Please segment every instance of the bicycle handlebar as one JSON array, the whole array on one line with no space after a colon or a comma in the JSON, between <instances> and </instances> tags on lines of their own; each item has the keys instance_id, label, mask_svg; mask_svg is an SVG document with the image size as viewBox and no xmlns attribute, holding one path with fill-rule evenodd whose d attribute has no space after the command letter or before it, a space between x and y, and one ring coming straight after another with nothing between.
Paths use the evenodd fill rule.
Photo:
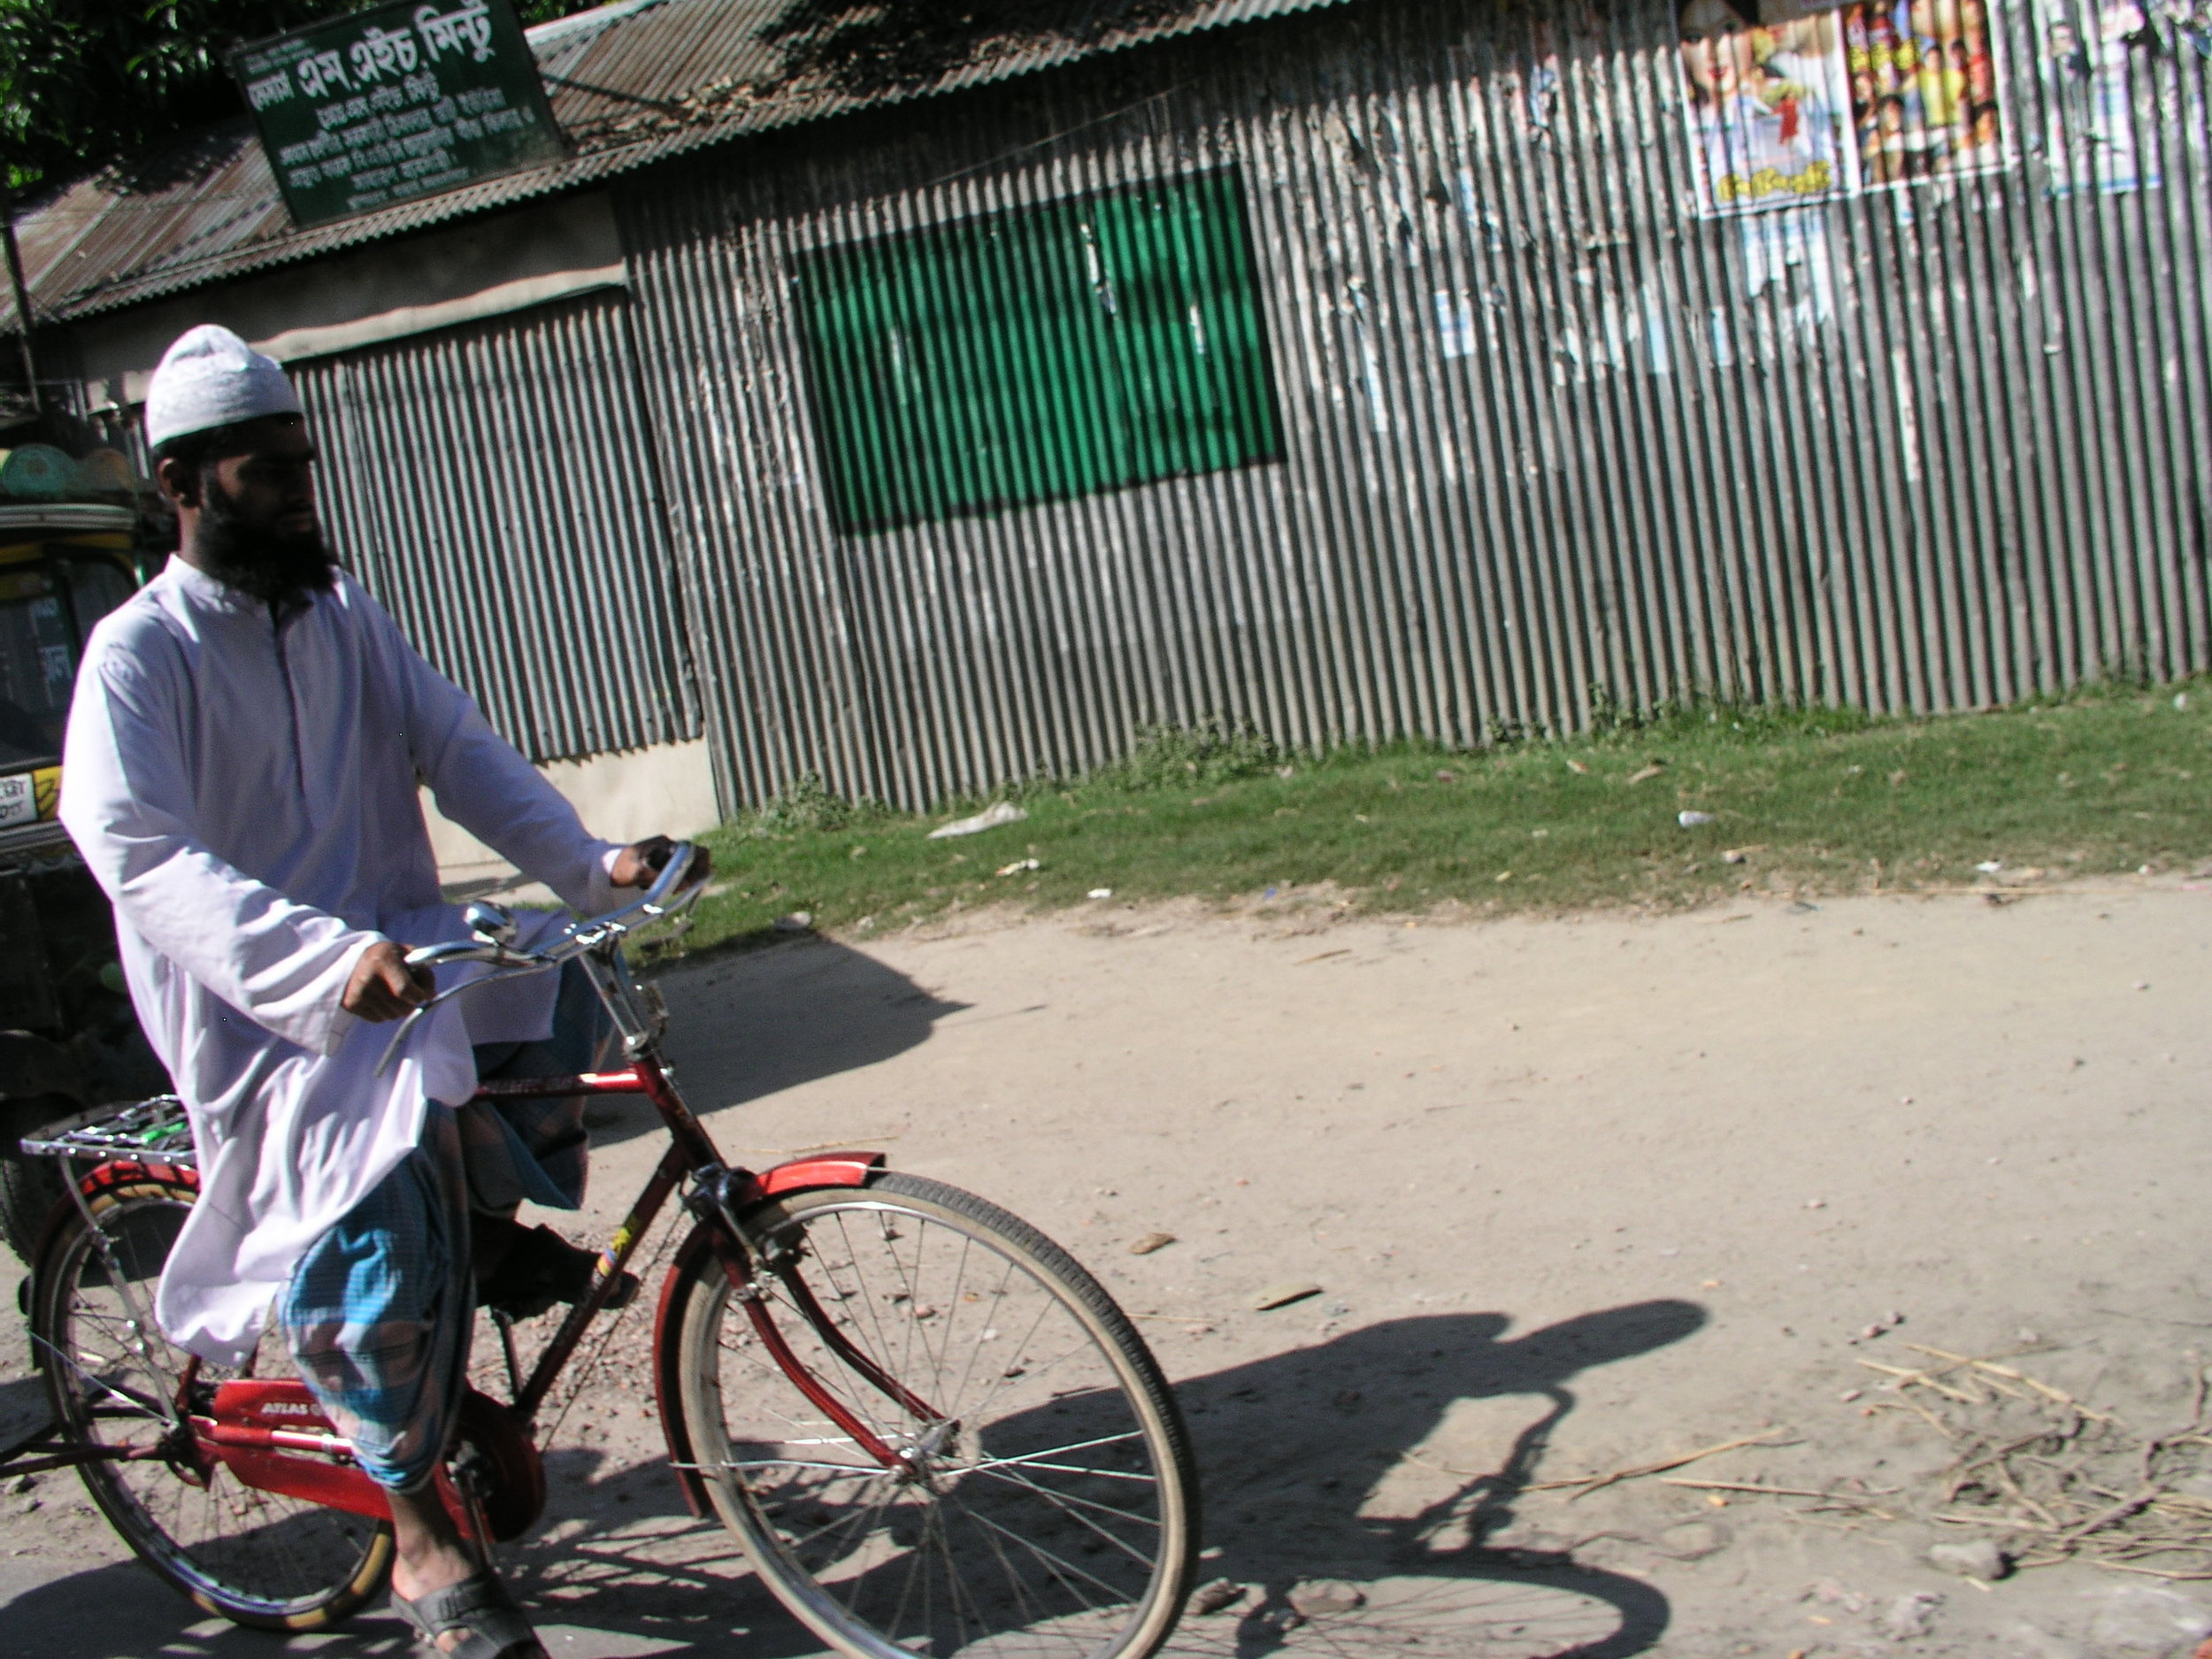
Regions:
<instances>
[{"instance_id":1,"label":"bicycle handlebar","mask_svg":"<svg viewBox=\"0 0 2212 1659\"><path fill-rule=\"evenodd\" d=\"M489 964L496 972L454 985L414 1008L400 1024L375 1071L381 1076L414 1025L438 1004L473 987L558 966L630 930L634 919L657 920L698 896L702 879L693 875L698 850L691 841L674 841L653 883L642 895L603 915L573 922L549 945L536 950L517 950L511 943L511 923L503 928L505 937L482 931L473 940L445 941L409 950L403 959L410 969L470 962Z\"/></svg>"},{"instance_id":2,"label":"bicycle handlebar","mask_svg":"<svg viewBox=\"0 0 2212 1659\"><path fill-rule=\"evenodd\" d=\"M650 887L641 896L604 915L572 924L557 941L539 951L519 951L503 940L480 935L473 940L445 941L409 950L403 961L411 968L463 962L479 962L514 969L550 967L591 947L610 927L621 927L641 911L653 920L672 910L671 898L695 881L689 879L697 850L691 841L673 842L666 860Z\"/></svg>"},{"instance_id":3,"label":"bicycle handlebar","mask_svg":"<svg viewBox=\"0 0 2212 1659\"><path fill-rule=\"evenodd\" d=\"M472 961L506 964L519 964L535 960L530 953L518 953L501 944L456 941L411 949L404 956L405 965L411 969L438 966L446 964Z\"/></svg>"}]
</instances>

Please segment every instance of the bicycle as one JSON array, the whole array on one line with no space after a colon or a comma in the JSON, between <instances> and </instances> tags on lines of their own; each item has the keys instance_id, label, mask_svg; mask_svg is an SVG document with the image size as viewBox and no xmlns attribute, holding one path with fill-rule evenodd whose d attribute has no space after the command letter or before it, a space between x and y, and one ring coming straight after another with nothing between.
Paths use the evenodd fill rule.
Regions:
<instances>
[{"instance_id":1,"label":"bicycle","mask_svg":"<svg viewBox=\"0 0 2212 1659\"><path fill-rule=\"evenodd\" d=\"M940 1182L890 1171L875 1151L809 1156L757 1173L726 1164L679 1091L662 1048L666 1008L630 971L623 940L695 900L692 849L680 843L646 895L608 915L572 924L541 950L518 949L515 920L495 905L468 908L472 938L411 951L411 965L486 963L490 972L440 992L430 1006L493 979L581 963L619 1031L626 1065L615 1071L484 1083L477 1098L643 1094L671 1137L658 1164L601 1254L591 1286L523 1376L510 1322L495 1315L511 1397L503 1403L471 1388L439 1489L465 1534L484 1548L521 1536L541 1512L546 1486L532 1426L667 1200L678 1194L693 1223L661 1280L652 1345L654 1383L672 1470L695 1517L716 1517L737 1537L758 1577L819 1639L856 1659L987 1653L1146 1659L1173 1631L1196 1570L1199 1495L1187 1432L1156 1360L1104 1289L1056 1244L1002 1209ZM188 1125L173 1102L154 1102L24 1144L27 1152L97 1160L49 1219L30 1280L31 1330L61 1434L53 1464L75 1462L96 1503L144 1562L204 1609L246 1625L296 1631L327 1627L360 1608L380 1586L393 1554L388 1507L296 1374L277 1332L234 1373L173 1350L150 1317L154 1284L196 1188Z\"/></svg>"}]
</instances>

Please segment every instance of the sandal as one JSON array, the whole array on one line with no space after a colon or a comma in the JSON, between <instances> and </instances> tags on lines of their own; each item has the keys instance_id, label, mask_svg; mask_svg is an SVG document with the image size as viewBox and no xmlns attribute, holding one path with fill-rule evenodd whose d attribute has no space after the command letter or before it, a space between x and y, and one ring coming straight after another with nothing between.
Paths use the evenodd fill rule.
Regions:
<instances>
[{"instance_id":1,"label":"sandal","mask_svg":"<svg viewBox=\"0 0 2212 1659\"><path fill-rule=\"evenodd\" d=\"M480 1571L469 1578L411 1601L392 1590L390 1604L434 1650L439 1636L457 1631L466 1632L463 1640L446 1653L446 1659L545 1659L545 1652L534 1630L503 1584L490 1571Z\"/></svg>"}]
</instances>

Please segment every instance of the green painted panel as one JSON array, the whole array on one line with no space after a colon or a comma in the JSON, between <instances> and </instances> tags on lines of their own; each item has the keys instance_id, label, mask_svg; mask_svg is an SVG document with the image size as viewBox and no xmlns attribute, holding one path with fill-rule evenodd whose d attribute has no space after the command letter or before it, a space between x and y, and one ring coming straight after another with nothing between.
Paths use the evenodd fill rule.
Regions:
<instances>
[{"instance_id":1,"label":"green painted panel","mask_svg":"<svg viewBox=\"0 0 2212 1659\"><path fill-rule=\"evenodd\" d=\"M823 466L838 527L856 534L1279 458L1280 438L1241 189L1234 172L1220 171L964 221L926 233L826 249L801 257L795 279Z\"/></svg>"}]
</instances>

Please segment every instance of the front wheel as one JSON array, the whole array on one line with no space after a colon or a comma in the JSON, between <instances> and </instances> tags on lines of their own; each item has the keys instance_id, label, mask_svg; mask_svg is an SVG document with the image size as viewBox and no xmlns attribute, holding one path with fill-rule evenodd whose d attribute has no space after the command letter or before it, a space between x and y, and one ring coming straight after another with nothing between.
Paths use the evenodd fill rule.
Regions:
<instances>
[{"instance_id":1,"label":"front wheel","mask_svg":"<svg viewBox=\"0 0 2212 1659\"><path fill-rule=\"evenodd\" d=\"M823 1640L859 1659L982 1655L1064 1659L1143 1659L1171 1632L1193 1577L1198 1542L1197 1487L1186 1432L1156 1361L1103 1288L1051 1240L995 1206L932 1179L886 1173L862 1188L815 1189L770 1201L745 1218L764 1267L742 1293L709 1251L676 1286L670 1323L680 1419L695 1469L764 1581Z\"/></svg>"}]
</instances>

